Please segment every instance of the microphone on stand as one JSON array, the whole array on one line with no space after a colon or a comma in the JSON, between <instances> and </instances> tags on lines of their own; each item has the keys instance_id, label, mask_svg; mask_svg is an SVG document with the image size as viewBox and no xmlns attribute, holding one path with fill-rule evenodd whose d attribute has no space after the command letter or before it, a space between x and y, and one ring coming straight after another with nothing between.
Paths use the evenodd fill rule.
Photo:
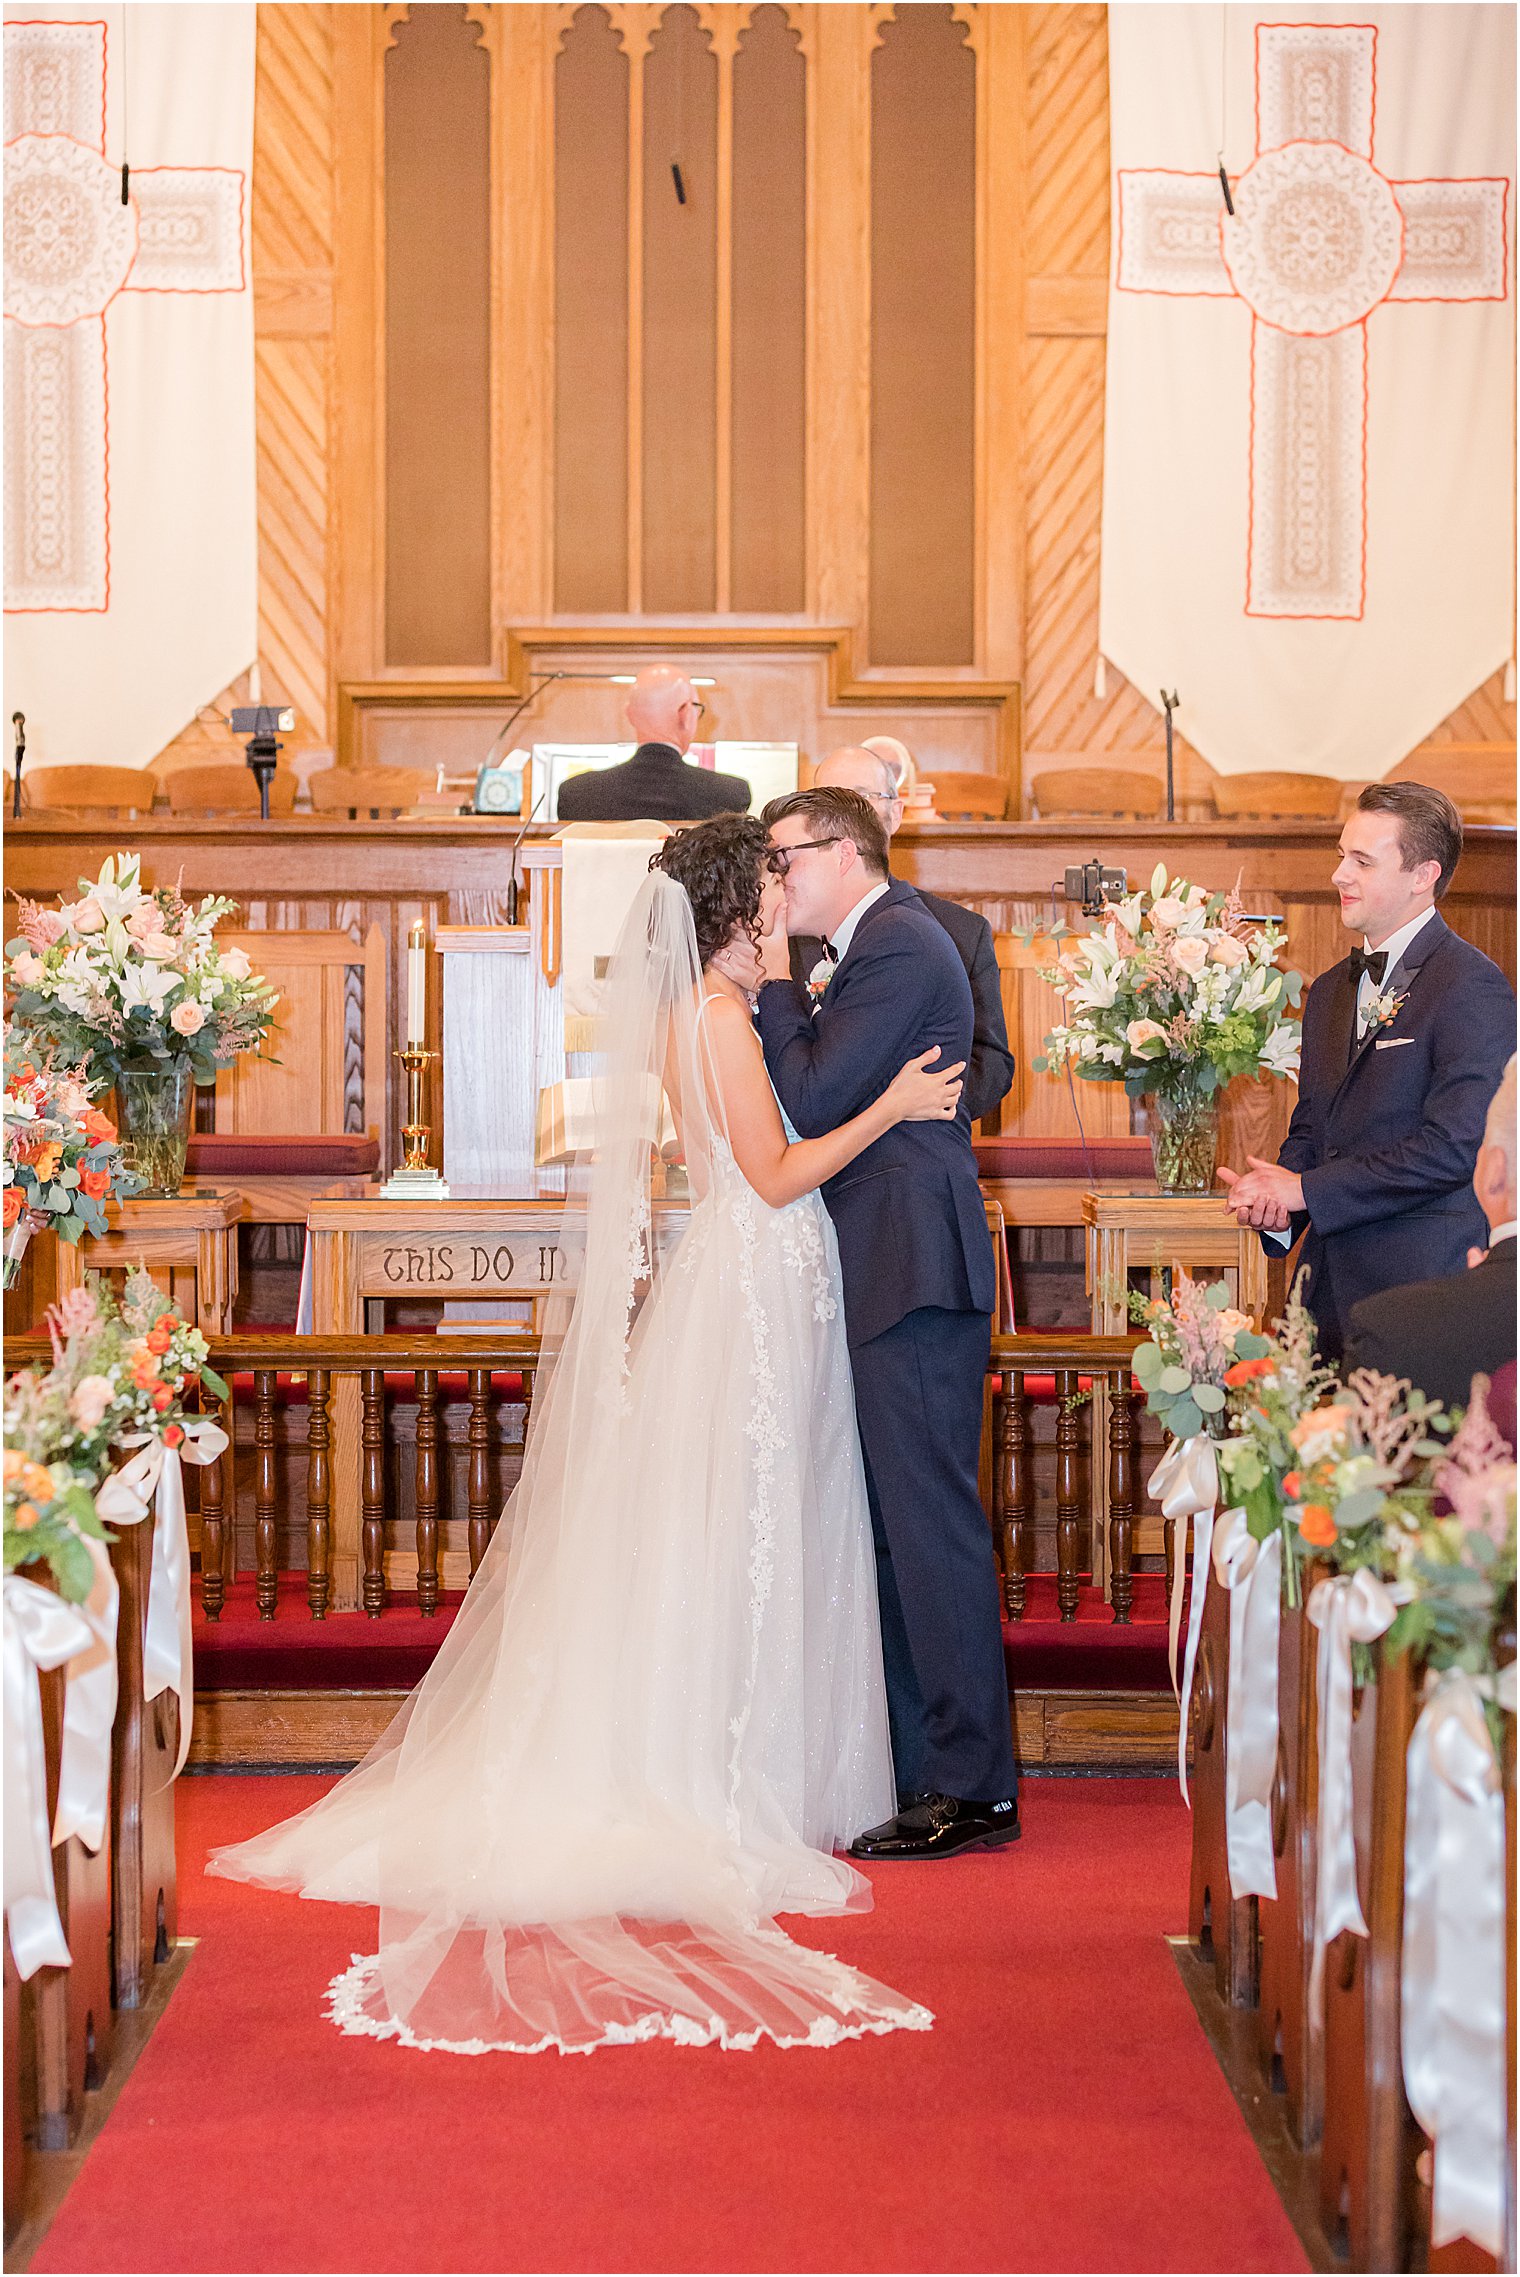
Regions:
<instances>
[{"instance_id":1,"label":"microphone on stand","mask_svg":"<svg viewBox=\"0 0 1520 2277\"><path fill-rule=\"evenodd\" d=\"M22 771L26 747L25 732L25 715L19 710L12 714L12 723L15 734L13 809L13 819L21 817Z\"/></svg>"},{"instance_id":2,"label":"microphone on stand","mask_svg":"<svg viewBox=\"0 0 1520 2277\"><path fill-rule=\"evenodd\" d=\"M513 841L511 852L511 872L508 891L507 923L515 926L518 920L519 883L517 874L518 856L528 829L536 817L548 794L549 784L547 778L522 823Z\"/></svg>"}]
</instances>

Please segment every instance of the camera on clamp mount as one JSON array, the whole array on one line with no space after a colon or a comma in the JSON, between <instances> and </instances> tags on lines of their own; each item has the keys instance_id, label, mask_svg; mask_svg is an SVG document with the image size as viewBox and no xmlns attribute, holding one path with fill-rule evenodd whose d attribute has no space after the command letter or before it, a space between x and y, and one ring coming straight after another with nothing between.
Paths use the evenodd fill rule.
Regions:
<instances>
[{"instance_id":1,"label":"camera on clamp mount","mask_svg":"<svg viewBox=\"0 0 1520 2277\"><path fill-rule=\"evenodd\" d=\"M1068 866L1065 871L1064 895L1067 902L1079 902L1084 916L1100 917L1107 902L1124 898L1128 890L1127 870L1120 867L1107 866L1095 858L1080 866Z\"/></svg>"}]
</instances>

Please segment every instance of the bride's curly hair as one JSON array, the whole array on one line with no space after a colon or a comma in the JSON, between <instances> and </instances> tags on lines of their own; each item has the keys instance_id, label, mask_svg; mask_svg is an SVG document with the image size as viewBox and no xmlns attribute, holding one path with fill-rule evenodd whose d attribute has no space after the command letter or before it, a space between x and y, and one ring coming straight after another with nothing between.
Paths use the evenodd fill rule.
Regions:
<instances>
[{"instance_id":1,"label":"bride's curly hair","mask_svg":"<svg viewBox=\"0 0 1520 2277\"><path fill-rule=\"evenodd\" d=\"M651 859L650 868L667 874L684 889L692 908L699 959L704 968L739 928L744 930L759 952L759 918L765 858L769 848L768 830L762 821L750 815L721 815L674 834Z\"/></svg>"}]
</instances>

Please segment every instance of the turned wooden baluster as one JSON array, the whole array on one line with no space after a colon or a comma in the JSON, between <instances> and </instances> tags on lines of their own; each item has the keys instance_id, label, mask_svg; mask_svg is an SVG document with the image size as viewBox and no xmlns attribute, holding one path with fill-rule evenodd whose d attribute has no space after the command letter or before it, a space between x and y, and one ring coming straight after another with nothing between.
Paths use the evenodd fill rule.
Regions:
<instances>
[{"instance_id":1,"label":"turned wooden baluster","mask_svg":"<svg viewBox=\"0 0 1520 2277\"><path fill-rule=\"evenodd\" d=\"M313 1619L325 1619L330 1597L330 1443L329 1378L326 1370L312 1370L308 1376L308 1602Z\"/></svg>"},{"instance_id":2,"label":"turned wooden baluster","mask_svg":"<svg viewBox=\"0 0 1520 2277\"><path fill-rule=\"evenodd\" d=\"M1138 1434L1133 1383L1127 1373L1112 1379L1109 1386L1109 1484L1111 1591L1114 1623L1127 1624L1131 1622L1133 1534L1138 1453Z\"/></svg>"},{"instance_id":3,"label":"turned wooden baluster","mask_svg":"<svg viewBox=\"0 0 1520 2277\"><path fill-rule=\"evenodd\" d=\"M1009 1619L1021 1621L1025 1614L1028 1531L1031 1515L1030 1440L1028 1411L1022 1371L1010 1372L999 1406L995 1492L1003 1549L1005 1603Z\"/></svg>"},{"instance_id":4,"label":"turned wooden baluster","mask_svg":"<svg viewBox=\"0 0 1520 2277\"><path fill-rule=\"evenodd\" d=\"M1056 1441L1056 1532L1059 1618L1064 1622L1075 1619L1079 1596L1079 1561L1082 1512L1081 1490L1081 1434L1075 1404L1079 1391L1079 1378L1075 1370L1061 1369L1054 1375L1057 1406Z\"/></svg>"},{"instance_id":5,"label":"turned wooden baluster","mask_svg":"<svg viewBox=\"0 0 1520 2277\"><path fill-rule=\"evenodd\" d=\"M436 1615L439 1599L438 1508L438 1426L437 1373L424 1368L414 1372L417 1394L415 1485L417 1558L417 1593L419 1612L424 1618Z\"/></svg>"},{"instance_id":6,"label":"turned wooden baluster","mask_svg":"<svg viewBox=\"0 0 1520 2277\"><path fill-rule=\"evenodd\" d=\"M488 1368L476 1367L469 1370L468 1472L467 1479L469 1564L472 1579L489 1544L492 1529L490 1452L491 1448L490 1394L492 1376Z\"/></svg>"},{"instance_id":7,"label":"turned wooden baluster","mask_svg":"<svg viewBox=\"0 0 1520 2277\"><path fill-rule=\"evenodd\" d=\"M256 1592L260 1620L275 1619L279 1581L276 1519L277 1485L275 1418L278 1374L273 1369L259 1369L254 1372L255 1414L255 1476L254 1480Z\"/></svg>"},{"instance_id":8,"label":"turned wooden baluster","mask_svg":"<svg viewBox=\"0 0 1520 2277\"><path fill-rule=\"evenodd\" d=\"M224 1452L202 1468L200 1475L201 1538L201 1598L206 1620L219 1620L225 1601L226 1538L224 1461L232 1473L234 1452L232 1441L233 1412L230 1403L224 1409L203 1385L200 1392L201 1413L220 1423L227 1433L228 1445Z\"/></svg>"},{"instance_id":9,"label":"turned wooden baluster","mask_svg":"<svg viewBox=\"0 0 1520 2277\"><path fill-rule=\"evenodd\" d=\"M361 1371L362 1399L361 1457L361 1549L363 1609L372 1617L378 1617L383 1610L385 1593L384 1564L385 1496L384 1457L384 1371L368 1368Z\"/></svg>"}]
</instances>

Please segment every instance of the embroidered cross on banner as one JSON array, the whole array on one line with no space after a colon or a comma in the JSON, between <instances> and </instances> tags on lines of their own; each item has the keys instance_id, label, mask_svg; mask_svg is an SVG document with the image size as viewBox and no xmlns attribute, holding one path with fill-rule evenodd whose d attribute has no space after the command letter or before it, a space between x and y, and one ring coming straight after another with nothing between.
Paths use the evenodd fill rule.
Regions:
<instances>
[{"instance_id":1,"label":"embroidered cross on banner","mask_svg":"<svg viewBox=\"0 0 1520 2277\"><path fill-rule=\"evenodd\" d=\"M1501 301L1508 297L1507 182L1504 178L1397 179L1374 163L1377 31L1371 26L1281 23L1256 27L1256 155L1233 187L1234 217L1226 214L1217 171L1119 170L1117 289L1124 292L1240 300L1252 311L1249 502L1245 612L1264 618L1360 619L1365 599L1369 319L1397 303Z\"/></svg>"},{"instance_id":2,"label":"embroidered cross on banner","mask_svg":"<svg viewBox=\"0 0 1520 2277\"><path fill-rule=\"evenodd\" d=\"M225 168L131 167L128 204L121 203L121 166L106 159L107 27L102 21L9 21L4 26L5 250L5 607L8 612L104 612L110 607L109 400L105 312L118 293L199 294L243 291L245 175Z\"/></svg>"}]
</instances>

